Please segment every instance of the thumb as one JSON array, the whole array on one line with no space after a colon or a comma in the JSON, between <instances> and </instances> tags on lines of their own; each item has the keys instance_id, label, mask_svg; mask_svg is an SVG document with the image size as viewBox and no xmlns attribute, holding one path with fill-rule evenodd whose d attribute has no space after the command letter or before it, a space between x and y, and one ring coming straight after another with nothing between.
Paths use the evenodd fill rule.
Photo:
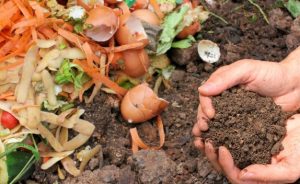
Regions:
<instances>
[{"instance_id":1,"label":"thumb","mask_svg":"<svg viewBox=\"0 0 300 184\"><path fill-rule=\"evenodd\" d=\"M239 84L246 84L249 79L253 70L255 69L257 62L254 62L257 60L241 60L239 61L234 63L230 65L226 66L220 68L210 76L210 77L203 85L199 87L199 93L204 96L215 96L232 87Z\"/></svg>"},{"instance_id":2,"label":"thumb","mask_svg":"<svg viewBox=\"0 0 300 184\"><path fill-rule=\"evenodd\" d=\"M298 179L298 175L294 175L292 169L289 168L282 164L277 164L267 165L258 164L254 165L251 165L247 167L240 172L239 178L244 181L252 181L263 182L290 183L295 181Z\"/></svg>"}]
</instances>

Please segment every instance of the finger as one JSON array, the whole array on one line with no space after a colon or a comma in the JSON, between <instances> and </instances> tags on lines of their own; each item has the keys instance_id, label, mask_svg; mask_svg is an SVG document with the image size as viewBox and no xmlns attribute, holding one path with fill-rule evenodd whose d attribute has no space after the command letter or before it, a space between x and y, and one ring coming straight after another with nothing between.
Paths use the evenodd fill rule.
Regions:
<instances>
[{"instance_id":1,"label":"finger","mask_svg":"<svg viewBox=\"0 0 300 184\"><path fill-rule=\"evenodd\" d=\"M298 178L299 177L296 171L296 174L294 174L293 170L286 167L286 165L281 164L277 164L267 165L255 164L257 165L252 165L247 167L240 172L239 177L241 180L246 181L268 182L284 183L288 183L295 182Z\"/></svg>"},{"instance_id":2,"label":"finger","mask_svg":"<svg viewBox=\"0 0 300 184\"><path fill-rule=\"evenodd\" d=\"M208 129L208 123L207 125L208 118L203 112L201 106L199 106L198 111L197 123L200 130L203 131L207 131Z\"/></svg>"},{"instance_id":3,"label":"finger","mask_svg":"<svg viewBox=\"0 0 300 184\"><path fill-rule=\"evenodd\" d=\"M215 113L215 111L213 107L211 98L206 96L200 95L199 98L201 106L202 112L210 119L214 117Z\"/></svg>"},{"instance_id":4,"label":"finger","mask_svg":"<svg viewBox=\"0 0 300 184\"><path fill-rule=\"evenodd\" d=\"M199 127L199 123L197 122L196 122L193 127L192 132L194 136L199 137L201 136L201 131Z\"/></svg>"},{"instance_id":5,"label":"finger","mask_svg":"<svg viewBox=\"0 0 300 184\"><path fill-rule=\"evenodd\" d=\"M246 59L248 60L242 60L234 63L228 66L227 69L222 71L213 73L210 77L199 89L200 94L206 96L213 96L217 95L230 88L238 84L242 84L247 83L248 79L249 80L253 70L255 70L256 65L254 63L255 60L250 60Z\"/></svg>"},{"instance_id":6,"label":"finger","mask_svg":"<svg viewBox=\"0 0 300 184\"><path fill-rule=\"evenodd\" d=\"M205 148L202 138L198 137L195 137L194 142L195 147L201 151L204 152L204 146Z\"/></svg>"},{"instance_id":7,"label":"finger","mask_svg":"<svg viewBox=\"0 0 300 184\"><path fill-rule=\"evenodd\" d=\"M222 146L220 147L219 148L219 162L222 169L224 173L227 177L232 183L243 183L239 180L238 176L239 178L240 169L238 168L234 165L234 161L232 157L232 156L227 148L223 146Z\"/></svg>"},{"instance_id":8,"label":"finger","mask_svg":"<svg viewBox=\"0 0 300 184\"><path fill-rule=\"evenodd\" d=\"M216 152L212 144L209 140L206 140L205 143L205 153L208 159L211 163L214 168L219 172L222 172L222 170L218 162L218 157Z\"/></svg>"}]
</instances>

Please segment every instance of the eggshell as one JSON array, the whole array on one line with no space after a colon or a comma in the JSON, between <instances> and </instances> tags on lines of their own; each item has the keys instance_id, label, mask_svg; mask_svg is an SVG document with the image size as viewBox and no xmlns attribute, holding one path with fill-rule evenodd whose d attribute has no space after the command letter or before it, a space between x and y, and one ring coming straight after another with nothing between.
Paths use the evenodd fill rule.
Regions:
<instances>
[{"instance_id":1,"label":"eggshell","mask_svg":"<svg viewBox=\"0 0 300 184\"><path fill-rule=\"evenodd\" d=\"M130 14L125 14L121 16L120 17L120 26L117 32L116 33L116 38L117 42L121 45L123 45L131 43L135 43L139 41L143 41L148 39L147 36L147 35L141 22L138 18Z\"/></svg>"},{"instance_id":2,"label":"eggshell","mask_svg":"<svg viewBox=\"0 0 300 184\"><path fill-rule=\"evenodd\" d=\"M138 9L140 10L136 10L131 14L133 15L141 20L146 22L150 24L159 26L160 25L160 21L156 14L151 11L147 9Z\"/></svg>"},{"instance_id":3,"label":"eggshell","mask_svg":"<svg viewBox=\"0 0 300 184\"><path fill-rule=\"evenodd\" d=\"M85 32L86 36L87 36L96 41L100 42L104 42L108 40L114 35L117 30L119 26L119 19L118 17L111 8L104 6L99 6L89 11L88 16L85 23L89 25L92 25L92 28L86 30Z\"/></svg>"},{"instance_id":4,"label":"eggshell","mask_svg":"<svg viewBox=\"0 0 300 184\"><path fill-rule=\"evenodd\" d=\"M143 49L139 50L129 50L122 53L124 62L124 72L128 75L132 77L139 77L143 75L147 72L150 65L149 58L147 52Z\"/></svg>"},{"instance_id":5,"label":"eggshell","mask_svg":"<svg viewBox=\"0 0 300 184\"><path fill-rule=\"evenodd\" d=\"M121 112L124 119L131 123L138 123L146 121L158 115L168 106L168 102L165 100L158 97L153 91L146 83L144 83L135 87L128 91L126 95L124 97L121 103Z\"/></svg>"},{"instance_id":6,"label":"eggshell","mask_svg":"<svg viewBox=\"0 0 300 184\"><path fill-rule=\"evenodd\" d=\"M206 62L209 63L213 63L217 62L220 58L221 54L219 46L215 43L209 40L200 40L198 44L198 53L201 59Z\"/></svg>"}]
</instances>

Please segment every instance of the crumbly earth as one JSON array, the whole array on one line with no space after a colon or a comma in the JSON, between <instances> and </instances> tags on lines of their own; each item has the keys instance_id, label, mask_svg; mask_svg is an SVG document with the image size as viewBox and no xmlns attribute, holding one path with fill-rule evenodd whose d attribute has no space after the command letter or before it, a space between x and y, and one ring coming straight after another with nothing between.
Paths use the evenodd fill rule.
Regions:
<instances>
[{"instance_id":1,"label":"crumbly earth","mask_svg":"<svg viewBox=\"0 0 300 184\"><path fill-rule=\"evenodd\" d=\"M186 61L176 64L177 68L172 77L172 90L160 89L160 96L171 102L168 109L162 113L166 135L166 142L162 150L165 154L157 154L157 157L169 157L174 162L168 162L166 167L173 168L175 162L175 171L171 169L173 175L167 183L190 184L227 184L227 180L213 169L205 157L193 147L192 127L196 120L198 101L197 87L214 71L220 66L232 63L240 59L249 58L271 61L281 61L294 48L300 44L298 20L293 20L285 9L277 6L274 0L256 1L267 14L270 24L265 22L257 8L251 5L248 1L234 0L216 0L216 7L206 6L209 10L224 18L230 24L225 24L215 17L211 17L205 24L201 32L201 37L216 42L221 47L221 61L212 65L203 63L197 59L190 58ZM67 176L66 182L71 181L82 183L89 181L94 184L103 183L124 183L129 184L142 183L139 179L143 175L136 169L142 167L144 162L150 164L155 157L148 157L137 164L127 161L132 155L130 147L129 125L123 122L113 97L101 93L97 96L93 105L82 106L87 112L85 118L96 124L97 130L87 145L101 144L103 149L96 158L91 161L84 174L77 180L72 180L72 176ZM145 142L157 145L158 139L154 121L137 125L139 133ZM57 171L55 168L49 171L42 171L38 170L29 178L37 183L50 184L55 182L62 183L57 177ZM155 169L149 169L147 174L154 179L158 172L151 172ZM144 164L145 170L152 165Z\"/></svg>"},{"instance_id":2,"label":"crumbly earth","mask_svg":"<svg viewBox=\"0 0 300 184\"><path fill-rule=\"evenodd\" d=\"M246 91L240 88L232 88L215 97L212 99L216 112L215 117L209 121L209 130L203 133L202 135L204 139L212 141L213 145L217 147L224 145L228 148L233 156L236 165L241 169L253 164L269 164L271 161L271 156L279 153L283 148L281 141L286 134L285 121L287 118L287 114L283 112L280 107L275 104L271 98L263 97L253 92Z\"/></svg>"}]
</instances>

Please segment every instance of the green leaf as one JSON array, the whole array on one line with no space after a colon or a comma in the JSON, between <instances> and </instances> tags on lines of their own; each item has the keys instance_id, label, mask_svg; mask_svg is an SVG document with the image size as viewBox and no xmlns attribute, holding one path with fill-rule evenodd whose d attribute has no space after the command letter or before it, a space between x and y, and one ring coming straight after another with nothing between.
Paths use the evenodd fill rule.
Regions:
<instances>
[{"instance_id":1,"label":"green leaf","mask_svg":"<svg viewBox=\"0 0 300 184\"><path fill-rule=\"evenodd\" d=\"M182 31L183 27L179 26L184 16L189 9L189 6L187 5L183 5L180 9L179 11L175 11L166 16L164 20L163 26L163 30L161 35L160 36L157 51L157 55L160 55L166 53L171 47L173 41L176 35L181 31Z\"/></svg>"},{"instance_id":2,"label":"green leaf","mask_svg":"<svg viewBox=\"0 0 300 184\"><path fill-rule=\"evenodd\" d=\"M178 41L172 43L172 48L178 48L183 49L191 47L194 42L196 42L195 38L194 37L190 35L191 36L189 36L185 39Z\"/></svg>"},{"instance_id":3,"label":"green leaf","mask_svg":"<svg viewBox=\"0 0 300 184\"><path fill-rule=\"evenodd\" d=\"M300 15L300 1L298 0L289 0L284 4L285 6L292 15L292 16L296 18L297 17Z\"/></svg>"},{"instance_id":4,"label":"green leaf","mask_svg":"<svg viewBox=\"0 0 300 184\"><path fill-rule=\"evenodd\" d=\"M91 79L84 73L84 72L81 68L81 67L77 65L70 62L69 60L65 59L62 64L55 76L55 82L58 84L62 84L73 83L76 90L77 89L81 89L83 84L88 81Z\"/></svg>"},{"instance_id":5,"label":"green leaf","mask_svg":"<svg viewBox=\"0 0 300 184\"><path fill-rule=\"evenodd\" d=\"M16 178L23 169L26 164L31 160L32 154L33 153L30 153L22 151L15 151L17 152L13 152L7 155L6 160L8 171L9 181L17 181L23 179L31 173L23 172L24 173L23 175ZM34 169L33 167L31 170Z\"/></svg>"},{"instance_id":6,"label":"green leaf","mask_svg":"<svg viewBox=\"0 0 300 184\"><path fill-rule=\"evenodd\" d=\"M119 85L124 88L126 89L130 89L134 87L135 85L128 80L121 82Z\"/></svg>"},{"instance_id":7,"label":"green leaf","mask_svg":"<svg viewBox=\"0 0 300 184\"><path fill-rule=\"evenodd\" d=\"M43 108L44 109L45 109L49 111L53 111L58 109L64 106L65 105L69 104L68 103L64 101L60 100L58 100L56 105L50 105L48 101L46 99L45 102L44 100L42 104Z\"/></svg>"},{"instance_id":8,"label":"green leaf","mask_svg":"<svg viewBox=\"0 0 300 184\"><path fill-rule=\"evenodd\" d=\"M125 0L125 2L130 9L134 4L135 4L136 0Z\"/></svg>"}]
</instances>

